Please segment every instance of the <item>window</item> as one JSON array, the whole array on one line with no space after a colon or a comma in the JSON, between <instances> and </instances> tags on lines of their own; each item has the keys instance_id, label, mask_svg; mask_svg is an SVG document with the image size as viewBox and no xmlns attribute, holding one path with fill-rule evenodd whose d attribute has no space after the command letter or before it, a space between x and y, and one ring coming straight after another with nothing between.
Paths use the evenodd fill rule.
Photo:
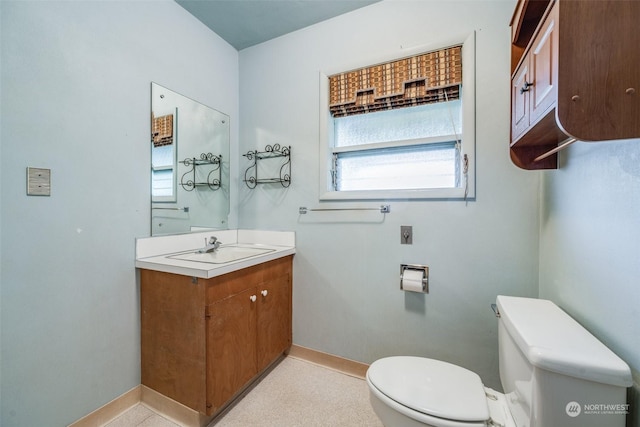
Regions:
<instances>
[{"instance_id":1,"label":"window","mask_svg":"<svg viewBox=\"0 0 640 427\"><path fill-rule=\"evenodd\" d=\"M174 171L175 155L172 144L159 147L152 147L152 196L154 201L166 201L175 202L175 186Z\"/></svg>"},{"instance_id":2,"label":"window","mask_svg":"<svg viewBox=\"0 0 640 427\"><path fill-rule=\"evenodd\" d=\"M446 102L343 117L334 119L334 134L332 176L333 191L378 190L416 190L428 188L452 188L460 185L459 168L459 151L460 117L461 101Z\"/></svg>"},{"instance_id":3,"label":"window","mask_svg":"<svg viewBox=\"0 0 640 427\"><path fill-rule=\"evenodd\" d=\"M469 159L475 154L474 133L474 49L472 36L466 41L450 47L348 72L321 76L321 88L325 93L320 106L327 113L321 127L322 165L321 200L332 200L461 198L474 197L473 166Z\"/></svg>"}]
</instances>

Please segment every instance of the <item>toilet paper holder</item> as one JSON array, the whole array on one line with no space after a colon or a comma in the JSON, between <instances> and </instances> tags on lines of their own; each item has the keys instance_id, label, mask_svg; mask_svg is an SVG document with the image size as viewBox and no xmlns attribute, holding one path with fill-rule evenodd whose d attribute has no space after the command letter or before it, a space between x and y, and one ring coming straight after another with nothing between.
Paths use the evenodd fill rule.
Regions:
<instances>
[{"instance_id":1,"label":"toilet paper holder","mask_svg":"<svg viewBox=\"0 0 640 427\"><path fill-rule=\"evenodd\" d=\"M425 293L429 292L428 282L429 270L429 266L410 264L401 264L400 269L400 289L405 290L404 286L405 272L409 270L412 271L418 271L422 272L422 278L421 282L422 288L421 292ZM407 290L420 292L420 290L410 289L405 289Z\"/></svg>"}]
</instances>

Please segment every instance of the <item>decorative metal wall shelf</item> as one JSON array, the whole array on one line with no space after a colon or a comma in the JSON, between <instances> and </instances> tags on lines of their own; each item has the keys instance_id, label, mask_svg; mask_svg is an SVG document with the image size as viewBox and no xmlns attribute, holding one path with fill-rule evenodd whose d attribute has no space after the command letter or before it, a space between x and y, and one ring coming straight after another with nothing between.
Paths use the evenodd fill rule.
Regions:
<instances>
[{"instance_id":1,"label":"decorative metal wall shelf","mask_svg":"<svg viewBox=\"0 0 640 427\"><path fill-rule=\"evenodd\" d=\"M210 153L202 153L199 159L195 158L187 158L179 163L183 164L187 167L192 167L181 176L180 185L187 191L192 191L196 188L205 186L212 190L218 190L221 186L221 170L222 156L217 156ZM196 169L203 167L207 167L211 168L206 177L206 181L202 182L198 182L196 179Z\"/></svg>"},{"instance_id":2,"label":"decorative metal wall shelf","mask_svg":"<svg viewBox=\"0 0 640 427\"><path fill-rule=\"evenodd\" d=\"M289 187L291 180L291 156L290 158L291 147L282 147L279 144L267 145L263 151L250 151L242 155L254 163L247 168L244 175L244 181L249 188L253 189L259 184L267 184L278 183L285 187ZM267 159L280 159L284 162L280 167L278 177L260 178L258 175L258 161Z\"/></svg>"}]
</instances>

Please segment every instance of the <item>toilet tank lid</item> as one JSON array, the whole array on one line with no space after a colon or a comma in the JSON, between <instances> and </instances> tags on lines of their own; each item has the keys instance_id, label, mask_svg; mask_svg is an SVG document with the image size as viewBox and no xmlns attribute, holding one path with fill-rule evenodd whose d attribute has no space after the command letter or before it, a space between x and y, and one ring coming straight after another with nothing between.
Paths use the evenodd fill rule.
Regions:
<instances>
[{"instance_id":1,"label":"toilet tank lid","mask_svg":"<svg viewBox=\"0 0 640 427\"><path fill-rule=\"evenodd\" d=\"M497 306L505 328L532 365L550 371L578 378L615 386L630 387L633 383L630 369L628 365L576 321L551 301L539 299L504 296L497 296Z\"/></svg>"}]
</instances>

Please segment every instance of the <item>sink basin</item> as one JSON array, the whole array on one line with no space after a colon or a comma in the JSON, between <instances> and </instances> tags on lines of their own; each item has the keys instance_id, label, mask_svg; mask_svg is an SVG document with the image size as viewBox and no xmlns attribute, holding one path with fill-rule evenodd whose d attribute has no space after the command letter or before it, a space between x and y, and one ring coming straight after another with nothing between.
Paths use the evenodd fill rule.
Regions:
<instances>
[{"instance_id":1,"label":"sink basin","mask_svg":"<svg viewBox=\"0 0 640 427\"><path fill-rule=\"evenodd\" d=\"M235 261L254 256L268 253L273 251L276 249L248 246L228 245L230 246L221 246L216 251L207 253L190 252L168 256L168 258L207 263L218 264L222 264Z\"/></svg>"}]
</instances>

